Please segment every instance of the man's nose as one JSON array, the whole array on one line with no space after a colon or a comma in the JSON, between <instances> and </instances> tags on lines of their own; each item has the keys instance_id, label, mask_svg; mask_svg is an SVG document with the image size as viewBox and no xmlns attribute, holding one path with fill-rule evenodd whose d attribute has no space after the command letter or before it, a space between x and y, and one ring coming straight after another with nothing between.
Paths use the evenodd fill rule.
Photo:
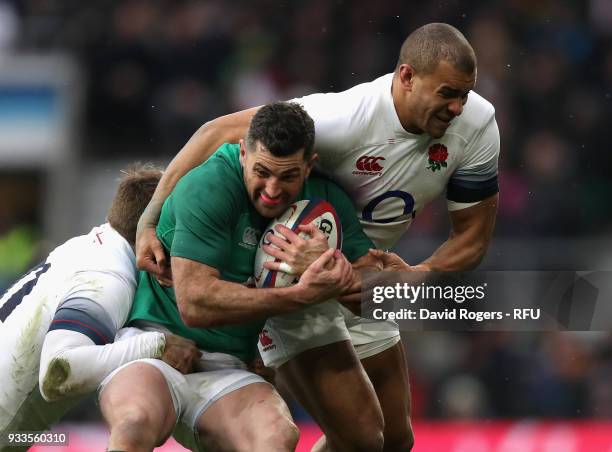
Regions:
<instances>
[{"instance_id":1,"label":"man's nose","mask_svg":"<svg viewBox=\"0 0 612 452\"><path fill-rule=\"evenodd\" d=\"M277 178L273 177L270 177L267 181L265 187L265 191L268 197L274 198L278 197L281 193L282 192L280 184Z\"/></svg>"},{"instance_id":2,"label":"man's nose","mask_svg":"<svg viewBox=\"0 0 612 452\"><path fill-rule=\"evenodd\" d=\"M449 103L448 109L454 116L458 116L462 114L463 108L463 101L460 99L458 99L453 101Z\"/></svg>"}]
</instances>

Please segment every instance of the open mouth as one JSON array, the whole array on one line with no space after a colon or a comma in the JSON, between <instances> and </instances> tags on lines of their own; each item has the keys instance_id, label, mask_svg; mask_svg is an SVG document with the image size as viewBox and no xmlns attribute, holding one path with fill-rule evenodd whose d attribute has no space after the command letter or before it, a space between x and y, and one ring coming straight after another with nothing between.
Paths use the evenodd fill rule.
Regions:
<instances>
[{"instance_id":1,"label":"open mouth","mask_svg":"<svg viewBox=\"0 0 612 452\"><path fill-rule=\"evenodd\" d=\"M260 193L260 197L264 204L271 206L276 206L280 204L281 202L281 197L273 198L268 197L264 192Z\"/></svg>"}]
</instances>

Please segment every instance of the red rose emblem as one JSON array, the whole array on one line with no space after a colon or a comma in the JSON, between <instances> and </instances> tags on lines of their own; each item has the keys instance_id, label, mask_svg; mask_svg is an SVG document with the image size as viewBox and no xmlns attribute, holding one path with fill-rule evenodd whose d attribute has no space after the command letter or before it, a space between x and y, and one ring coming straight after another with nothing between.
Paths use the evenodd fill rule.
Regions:
<instances>
[{"instance_id":1,"label":"red rose emblem","mask_svg":"<svg viewBox=\"0 0 612 452\"><path fill-rule=\"evenodd\" d=\"M262 346L269 346L273 344L273 340L268 336L268 330L264 329L263 329L259 335L259 340Z\"/></svg>"},{"instance_id":2,"label":"red rose emblem","mask_svg":"<svg viewBox=\"0 0 612 452\"><path fill-rule=\"evenodd\" d=\"M445 145L437 143L429 147L428 153L429 163L428 169L430 169L434 172L437 170L441 170L442 167L447 167L446 161L448 157L448 151Z\"/></svg>"}]
</instances>

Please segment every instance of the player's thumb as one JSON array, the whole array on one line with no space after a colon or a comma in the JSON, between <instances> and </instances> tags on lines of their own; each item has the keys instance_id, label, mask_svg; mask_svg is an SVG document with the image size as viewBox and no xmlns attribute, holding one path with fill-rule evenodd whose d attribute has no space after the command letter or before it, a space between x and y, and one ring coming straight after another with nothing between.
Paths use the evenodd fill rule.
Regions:
<instances>
[{"instance_id":1,"label":"player's thumb","mask_svg":"<svg viewBox=\"0 0 612 452\"><path fill-rule=\"evenodd\" d=\"M374 257L384 262L387 262L389 257L387 253L383 250L377 249L369 249L369 254Z\"/></svg>"},{"instance_id":2,"label":"player's thumb","mask_svg":"<svg viewBox=\"0 0 612 452\"><path fill-rule=\"evenodd\" d=\"M160 242L157 240L151 243L152 252L154 253L155 260L160 268L161 269L167 265L167 261L165 251L163 247Z\"/></svg>"},{"instance_id":3,"label":"player's thumb","mask_svg":"<svg viewBox=\"0 0 612 452\"><path fill-rule=\"evenodd\" d=\"M334 254L336 250L332 248L329 248L311 264L310 268L311 267L316 270L320 270L327 267L331 262L334 257Z\"/></svg>"},{"instance_id":4,"label":"player's thumb","mask_svg":"<svg viewBox=\"0 0 612 452\"><path fill-rule=\"evenodd\" d=\"M395 254L383 250L375 249L370 249L369 252L370 254L381 262L384 268L389 267L398 262L394 258Z\"/></svg>"}]
</instances>

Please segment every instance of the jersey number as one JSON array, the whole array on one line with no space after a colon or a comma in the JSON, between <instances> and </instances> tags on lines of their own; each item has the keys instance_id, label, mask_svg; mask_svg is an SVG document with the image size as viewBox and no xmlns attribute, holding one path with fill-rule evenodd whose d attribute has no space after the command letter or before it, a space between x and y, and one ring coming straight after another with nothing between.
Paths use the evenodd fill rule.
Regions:
<instances>
[{"instance_id":1,"label":"jersey number","mask_svg":"<svg viewBox=\"0 0 612 452\"><path fill-rule=\"evenodd\" d=\"M0 308L0 321L4 322L12 312L33 289L38 281L39 277L49 269L51 265L50 263L41 263L29 272L27 277L23 278L17 284L21 283L22 285ZM31 275L34 271L33 279Z\"/></svg>"}]
</instances>

